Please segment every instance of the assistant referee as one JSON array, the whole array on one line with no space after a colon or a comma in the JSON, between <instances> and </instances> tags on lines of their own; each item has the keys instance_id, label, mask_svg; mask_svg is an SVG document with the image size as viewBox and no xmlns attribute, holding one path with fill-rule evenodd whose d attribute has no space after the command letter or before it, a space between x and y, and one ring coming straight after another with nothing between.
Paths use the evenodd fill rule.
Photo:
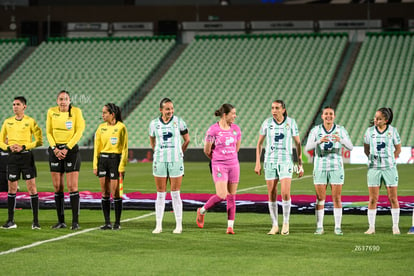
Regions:
<instances>
[{"instance_id":1,"label":"assistant referee","mask_svg":"<svg viewBox=\"0 0 414 276\"><path fill-rule=\"evenodd\" d=\"M14 97L13 106L13 111L15 116L9 118L4 121L0 134L0 148L4 151L9 152L7 168L8 186L8 221L1 227L5 229L18 228L14 221L14 213L16 202L16 194L18 187L18 181L21 175L26 182L27 188L30 195L30 199L33 215L32 229L40 229L40 225L38 219L39 202L35 180L37 173L33 156L31 149L42 145L43 143L41 130L34 119L24 114L27 104L26 99L22 96Z\"/></svg>"}]
</instances>

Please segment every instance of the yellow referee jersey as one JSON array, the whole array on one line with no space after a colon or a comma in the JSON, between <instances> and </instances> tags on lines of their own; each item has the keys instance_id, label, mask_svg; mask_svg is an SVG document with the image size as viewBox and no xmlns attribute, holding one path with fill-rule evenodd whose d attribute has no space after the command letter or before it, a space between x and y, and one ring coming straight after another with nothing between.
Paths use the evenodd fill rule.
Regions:
<instances>
[{"instance_id":1,"label":"yellow referee jersey","mask_svg":"<svg viewBox=\"0 0 414 276\"><path fill-rule=\"evenodd\" d=\"M128 136L126 126L122 122L118 122L114 125L108 125L105 121L105 123L100 124L95 134L94 148L93 169L98 169L98 160L100 153L110 153L121 154L121 158L118 171L120 172L124 172L128 157Z\"/></svg>"},{"instance_id":2,"label":"yellow referee jersey","mask_svg":"<svg viewBox=\"0 0 414 276\"><path fill-rule=\"evenodd\" d=\"M56 144L65 144L70 150L78 143L82 136L83 132L85 128L85 122L83 117L82 112L79 108L72 106L71 111L71 117L69 117L69 112L60 112L58 106L49 109L47 114L46 125L46 131L48 142L51 147L56 146Z\"/></svg>"},{"instance_id":3,"label":"yellow referee jersey","mask_svg":"<svg viewBox=\"0 0 414 276\"><path fill-rule=\"evenodd\" d=\"M0 148L5 151L7 151L8 146L16 144L22 146L24 145L27 150L29 150L42 145L43 143L42 132L34 119L26 115L20 120L18 120L14 117L11 117L5 120L2 127L0 134ZM6 145L6 138L8 142Z\"/></svg>"}]
</instances>

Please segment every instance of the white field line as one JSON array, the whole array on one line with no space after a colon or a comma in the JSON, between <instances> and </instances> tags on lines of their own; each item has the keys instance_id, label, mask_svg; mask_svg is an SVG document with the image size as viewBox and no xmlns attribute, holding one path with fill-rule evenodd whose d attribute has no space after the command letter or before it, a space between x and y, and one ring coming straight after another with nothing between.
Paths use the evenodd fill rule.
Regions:
<instances>
[{"instance_id":1,"label":"white field line","mask_svg":"<svg viewBox=\"0 0 414 276\"><path fill-rule=\"evenodd\" d=\"M244 192L251 190L259 189L267 187L267 185L259 185L261 186L256 186L243 189L239 189L237 192L237 193ZM308 178L313 177L312 175L308 175L300 178L292 178L292 181L297 181ZM355 170L366 169L366 166L362 166L364 167L359 167L355 168L345 169L345 171L350 171Z\"/></svg>"},{"instance_id":2,"label":"white field line","mask_svg":"<svg viewBox=\"0 0 414 276\"><path fill-rule=\"evenodd\" d=\"M94 230L98 230L100 228L98 227L93 227L95 228L90 228L79 231L73 232L73 233L58 237L46 240L40 241L27 245L21 247L13 248L9 250L0 252L0 256L9 254L17 252L26 249L32 248L46 243L53 242L69 238L78 235L86 233ZM141 216L127 219L120 221L123 222L128 222L130 221L142 219L151 216L155 214L155 212L152 212ZM8 230L4 230L2 231L6 231Z\"/></svg>"}]
</instances>

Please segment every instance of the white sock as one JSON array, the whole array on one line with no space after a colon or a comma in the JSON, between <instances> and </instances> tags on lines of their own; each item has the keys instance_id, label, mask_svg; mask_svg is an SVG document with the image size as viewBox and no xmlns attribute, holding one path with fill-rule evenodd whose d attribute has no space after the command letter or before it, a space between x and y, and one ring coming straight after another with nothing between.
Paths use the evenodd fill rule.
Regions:
<instances>
[{"instance_id":1,"label":"white sock","mask_svg":"<svg viewBox=\"0 0 414 276\"><path fill-rule=\"evenodd\" d=\"M286 200L282 200L283 217L283 223L289 223L289 220L291 208L291 200L285 201Z\"/></svg>"},{"instance_id":2,"label":"white sock","mask_svg":"<svg viewBox=\"0 0 414 276\"><path fill-rule=\"evenodd\" d=\"M334 214L335 228L341 228L342 214L342 208L334 208L333 212Z\"/></svg>"},{"instance_id":3,"label":"white sock","mask_svg":"<svg viewBox=\"0 0 414 276\"><path fill-rule=\"evenodd\" d=\"M369 228L371 228L375 229L375 223L377 210L375 209L368 209L367 215L368 213L368 218Z\"/></svg>"},{"instance_id":4,"label":"white sock","mask_svg":"<svg viewBox=\"0 0 414 276\"><path fill-rule=\"evenodd\" d=\"M182 228L182 224L183 206L182 201L180 195L180 191L171 191L171 195L173 208L176 221L176 227L178 228Z\"/></svg>"},{"instance_id":5,"label":"white sock","mask_svg":"<svg viewBox=\"0 0 414 276\"><path fill-rule=\"evenodd\" d=\"M398 227L399 225L400 209L401 208L392 208L391 211L393 226L394 227Z\"/></svg>"},{"instance_id":6,"label":"white sock","mask_svg":"<svg viewBox=\"0 0 414 276\"><path fill-rule=\"evenodd\" d=\"M412 222L412 226L414 226L414 209L413 209Z\"/></svg>"},{"instance_id":7,"label":"white sock","mask_svg":"<svg viewBox=\"0 0 414 276\"><path fill-rule=\"evenodd\" d=\"M156 215L156 228L162 228L162 222L165 208L165 204L166 192L157 192L157 197L155 205Z\"/></svg>"},{"instance_id":8,"label":"white sock","mask_svg":"<svg viewBox=\"0 0 414 276\"><path fill-rule=\"evenodd\" d=\"M268 206L270 215L272 222L272 226L278 226L278 208L277 201L275 202L268 201Z\"/></svg>"},{"instance_id":9,"label":"white sock","mask_svg":"<svg viewBox=\"0 0 414 276\"><path fill-rule=\"evenodd\" d=\"M324 214L324 209L319 209L321 210L316 210L315 212L316 216L317 228L323 228Z\"/></svg>"},{"instance_id":10,"label":"white sock","mask_svg":"<svg viewBox=\"0 0 414 276\"><path fill-rule=\"evenodd\" d=\"M234 220L228 220L228 227L234 228Z\"/></svg>"},{"instance_id":11,"label":"white sock","mask_svg":"<svg viewBox=\"0 0 414 276\"><path fill-rule=\"evenodd\" d=\"M204 206L200 208L200 212L203 216L207 211L204 207Z\"/></svg>"}]
</instances>

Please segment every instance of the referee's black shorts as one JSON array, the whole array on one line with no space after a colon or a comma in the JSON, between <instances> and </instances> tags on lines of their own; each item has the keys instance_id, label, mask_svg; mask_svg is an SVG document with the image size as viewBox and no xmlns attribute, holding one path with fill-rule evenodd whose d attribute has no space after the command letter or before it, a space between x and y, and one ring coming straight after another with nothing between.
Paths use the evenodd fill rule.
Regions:
<instances>
[{"instance_id":1,"label":"referee's black shorts","mask_svg":"<svg viewBox=\"0 0 414 276\"><path fill-rule=\"evenodd\" d=\"M99 178L104 177L110 178L111 180L115 180L119 178L119 169L118 171L121 155L122 154L106 153L101 153L99 157L98 164L98 176Z\"/></svg>"},{"instance_id":2,"label":"referee's black shorts","mask_svg":"<svg viewBox=\"0 0 414 276\"><path fill-rule=\"evenodd\" d=\"M10 153L8 159L8 163L7 170L8 180L12 182L20 180L20 174L24 180L29 180L35 178L37 175L37 171L35 165L33 153L30 151L24 151L19 153Z\"/></svg>"},{"instance_id":3,"label":"referee's black shorts","mask_svg":"<svg viewBox=\"0 0 414 276\"><path fill-rule=\"evenodd\" d=\"M78 145L75 145L72 149L68 150L67 154L65 159L59 160L55 155L51 147L48 148L49 158L49 163L50 171L52 172L67 173L80 171L81 162L81 158L79 149ZM66 146L63 144L57 145L58 150L59 149L64 149L65 147Z\"/></svg>"}]
</instances>

